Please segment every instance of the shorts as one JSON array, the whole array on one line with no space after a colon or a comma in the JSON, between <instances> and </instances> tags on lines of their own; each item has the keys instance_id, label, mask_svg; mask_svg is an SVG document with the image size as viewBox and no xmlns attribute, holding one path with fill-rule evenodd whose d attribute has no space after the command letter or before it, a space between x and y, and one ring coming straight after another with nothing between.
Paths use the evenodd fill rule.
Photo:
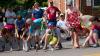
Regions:
<instances>
[{"instance_id":1,"label":"shorts","mask_svg":"<svg viewBox=\"0 0 100 56\"><path fill-rule=\"evenodd\" d=\"M98 30L94 29L93 32L94 33L98 33Z\"/></svg>"},{"instance_id":2,"label":"shorts","mask_svg":"<svg viewBox=\"0 0 100 56\"><path fill-rule=\"evenodd\" d=\"M57 22L56 20L48 20L48 24L51 23L53 23L54 26L56 26Z\"/></svg>"},{"instance_id":3,"label":"shorts","mask_svg":"<svg viewBox=\"0 0 100 56\"><path fill-rule=\"evenodd\" d=\"M76 32L76 29L74 28L69 28L70 31L75 32Z\"/></svg>"},{"instance_id":4,"label":"shorts","mask_svg":"<svg viewBox=\"0 0 100 56\"><path fill-rule=\"evenodd\" d=\"M33 30L35 31L31 32L31 36L39 36L40 34L40 30Z\"/></svg>"},{"instance_id":5,"label":"shorts","mask_svg":"<svg viewBox=\"0 0 100 56\"><path fill-rule=\"evenodd\" d=\"M26 31L23 37L26 38L29 36L29 31Z\"/></svg>"},{"instance_id":6,"label":"shorts","mask_svg":"<svg viewBox=\"0 0 100 56\"><path fill-rule=\"evenodd\" d=\"M18 35L22 35L23 33L23 31L18 31Z\"/></svg>"},{"instance_id":7,"label":"shorts","mask_svg":"<svg viewBox=\"0 0 100 56\"><path fill-rule=\"evenodd\" d=\"M98 32L99 40L100 38L100 29Z\"/></svg>"},{"instance_id":8,"label":"shorts","mask_svg":"<svg viewBox=\"0 0 100 56\"><path fill-rule=\"evenodd\" d=\"M98 30L94 29L93 32L93 33L97 33L99 38L100 38L100 30Z\"/></svg>"}]
</instances>

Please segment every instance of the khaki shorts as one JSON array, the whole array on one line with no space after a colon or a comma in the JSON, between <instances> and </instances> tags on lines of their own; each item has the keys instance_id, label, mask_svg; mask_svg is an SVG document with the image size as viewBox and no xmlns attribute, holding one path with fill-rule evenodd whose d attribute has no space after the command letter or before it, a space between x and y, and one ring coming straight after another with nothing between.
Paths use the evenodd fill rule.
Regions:
<instances>
[{"instance_id":1,"label":"khaki shorts","mask_svg":"<svg viewBox=\"0 0 100 56\"><path fill-rule=\"evenodd\" d=\"M76 29L74 28L69 28L70 31L75 32L76 32Z\"/></svg>"}]
</instances>

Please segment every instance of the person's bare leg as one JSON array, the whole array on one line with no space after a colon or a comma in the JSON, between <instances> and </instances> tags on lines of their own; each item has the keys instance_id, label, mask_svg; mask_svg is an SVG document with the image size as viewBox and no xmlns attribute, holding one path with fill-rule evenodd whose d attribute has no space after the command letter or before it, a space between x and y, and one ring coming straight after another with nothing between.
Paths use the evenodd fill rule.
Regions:
<instances>
[{"instance_id":1,"label":"person's bare leg","mask_svg":"<svg viewBox=\"0 0 100 56\"><path fill-rule=\"evenodd\" d=\"M20 34L19 37L17 37L18 49L19 51L20 49L20 42L21 38L20 40Z\"/></svg>"},{"instance_id":2,"label":"person's bare leg","mask_svg":"<svg viewBox=\"0 0 100 56\"><path fill-rule=\"evenodd\" d=\"M97 33L93 33L93 38L95 43L97 44L98 42L98 37Z\"/></svg>"},{"instance_id":3,"label":"person's bare leg","mask_svg":"<svg viewBox=\"0 0 100 56\"><path fill-rule=\"evenodd\" d=\"M74 45L74 37L73 32L69 32L71 33L71 43L73 47Z\"/></svg>"},{"instance_id":4,"label":"person's bare leg","mask_svg":"<svg viewBox=\"0 0 100 56\"><path fill-rule=\"evenodd\" d=\"M39 36L35 36L35 41L36 49L40 49L39 40L40 42Z\"/></svg>"},{"instance_id":5,"label":"person's bare leg","mask_svg":"<svg viewBox=\"0 0 100 56\"><path fill-rule=\"evenodd\" d=\"M91 37L93 37L93 31L91 30L88 37L86 39L82 46L85 47L86 43L88 42Z\"/></svg>"},{"instance_id":6,"label":"person's bare leg","mask_svg":"<svg viewBox=\"0 0 100 56\"><path fill-rule=\"evenodd\" d=\"M74 48L80 47L79 46L79 40L77 32L72 33L74 34Z\"/></svg>"},{"instance_id":7,"label":"person's bare leg","mask_svg":"<svg viewBox=\"0 0 100 56\"><path fill-rule=\"evenodd\" d=\"M44 41L45 43L43 49L46 49L47 48L48 40L48 36L50 35L46 34L45 37Z\"/></svg>"}]
</instances>

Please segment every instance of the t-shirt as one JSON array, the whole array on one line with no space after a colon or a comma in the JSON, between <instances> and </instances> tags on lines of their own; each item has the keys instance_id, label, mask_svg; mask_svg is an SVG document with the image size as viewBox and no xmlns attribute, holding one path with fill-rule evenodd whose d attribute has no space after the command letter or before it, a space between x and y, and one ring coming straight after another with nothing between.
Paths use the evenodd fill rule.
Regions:
<instances>
[{"instance_id":1,"label":"t-shirt","mask_svg":"<svg viewBox=\"0 0 100 56\"><path fill-rule=\"evenodd\" d=\"M100 26L94 25L92 25L92 30L96 30L94 29L99 30L100 30Z\"/></svg>"},{"instance_id":2,"label":"t-shirt","mask_svg":"<svg viewBox=\"0 0 100 56\"><path fill-rule=\"evenodd\" d=\"M15 12L6 11L5 16L6 17L12 17L10 16L15 17L16 17L16 16Z\"/></svg>"},{"instance_id":3,"label":"t-shirt","mask_svg":"<svg viewBox=\"0 0 100 56\"><path fill-rule=\"evenodd\" d=\"M17 26L19 31L22 29L25 24L25 20L24 19L20 20L20 21L16 19L15 22L16 27Z\"/></svg>"},{"instance_id":4,"label":"t-shirt","mask_svg":"<svg viewBox=\"0 0 100 56\"><path fill-rule=\"evenodd\" d=\"M50 7L46 10L48 14L48 20L54 20L55 19L56 21L56 12L58 11L59 13L59 9L57 7L53 6Z\"/></svg>"},{"instance_id":5,"label":"t-shirt","mask_svg":"<svg viewBox=\"0 0 100 56\"><path fill-rule=\"evenodd\" d=\"M42 18L43 14L43 10L41 9L36 9L38 10L34 9L32 12L32 13L34 16L34 18L39 19L37 18Z\"/></svg>"},{"instance_id":6,"label":"t-shirt","mask_svg":"<svg viewBox=\"0 0 100 56\"><path fill-rule=\"evenodd\" d=\"M57 22L57 27L66 28L67 28L66 24L68 24L64 21L60 20Z\"/></svg>"},{"instance_id":7,"label":"t-shirt","mask_svg":"<svg viewBox=\"0 0 100 56\"><path fill-rule=\"evenodd\" d=\"M15 19L12 17L16 17L16 16L15 12L6 11L5 16L7 19L7 23L12 24L14 24Z\"/></svg>"}]
</instances>

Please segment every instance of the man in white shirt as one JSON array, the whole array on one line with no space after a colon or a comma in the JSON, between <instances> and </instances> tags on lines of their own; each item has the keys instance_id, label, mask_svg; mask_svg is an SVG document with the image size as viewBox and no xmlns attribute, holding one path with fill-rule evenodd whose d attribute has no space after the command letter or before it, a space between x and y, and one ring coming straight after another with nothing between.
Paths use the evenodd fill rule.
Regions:
<instances>
[{"instance_id":1,"label":"man in white shirt","mask_svg":"<svg viewBox=\"0 0 100 56\"><path fill-rule=\"evenodd\" d=\"M8 8L5 13L5 17L7 18L7 23L11 24L15 24L14 23L16 16L15 12L11 9Z\"/></svg>"}]
</instances>

